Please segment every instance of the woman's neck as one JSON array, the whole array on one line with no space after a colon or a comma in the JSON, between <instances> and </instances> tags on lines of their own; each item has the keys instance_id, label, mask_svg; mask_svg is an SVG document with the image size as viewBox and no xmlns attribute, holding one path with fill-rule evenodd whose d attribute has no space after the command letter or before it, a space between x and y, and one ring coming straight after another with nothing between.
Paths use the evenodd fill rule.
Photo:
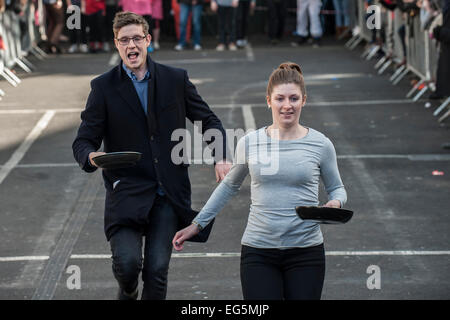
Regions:
<instances>
[{"instance_id":1,"label":"woman's neck","mask_svg":"<svg viewBox=\"0 0 450 320\"><path fill-rule=\"evenodd\" d=\"M307 135L308 129L304 127L299 124L289 127L283 127L277 125L277 124L273 124L268 127L267 128L267 134L272 138L280 140L289 140L298 139L303 137Z\"/></svg>"}]
</instances>

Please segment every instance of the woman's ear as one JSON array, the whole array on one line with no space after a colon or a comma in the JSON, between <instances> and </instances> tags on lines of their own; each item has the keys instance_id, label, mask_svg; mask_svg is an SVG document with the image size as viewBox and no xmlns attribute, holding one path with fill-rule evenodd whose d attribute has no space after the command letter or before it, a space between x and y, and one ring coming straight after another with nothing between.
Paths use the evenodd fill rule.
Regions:
<instances>
[{"instance_id":1,"label":"woman's ear","mask_svg":"<svg viewBox=\"0 0 450 320\"><path fill-rule=\"evenodd\" d=\"M270 101L270 97L268 96L266 96L266 100L269 110L271 108Z\"/></svg>"},{"instance_id":2,"label":"woman's ear","mask_svg":"<svg viewBox=\"0 0 450 320\"><path fill-rule=\"evenodd\" d=\"M307 95L303 95L303 100L302 107L304 107L306 103L307 97Z\"/></svg>"}]
</instances>

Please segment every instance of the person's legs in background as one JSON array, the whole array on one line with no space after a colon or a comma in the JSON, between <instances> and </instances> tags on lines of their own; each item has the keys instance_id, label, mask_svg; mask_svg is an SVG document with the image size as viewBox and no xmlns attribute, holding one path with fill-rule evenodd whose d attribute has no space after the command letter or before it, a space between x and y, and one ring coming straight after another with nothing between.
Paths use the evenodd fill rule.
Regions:
<instances>
[{"instance_id":1,"label":"person's legs in background","mask_svg":"<svg viewBox=\"0 0 450 320\"><path fill-rule=\"evenodd\" d=\"M239 5L237 9L236 18L236 37L237 39L236 44L240 47L244 47L247 43L246 39L246 34L248 19L250 5L250 1L239 1Z\"/></svg>"},{"instance_id":2,"label":"person's legs in background","mask_svg":"<svg viewBox=\"0 0 450 320\"><path fill-rule=\"evenodd\" d=\"M309 1L309 5L308 7L309 11L310 25L310 32L313 39L314 46L316 47L320 45L320 40L323 34L323 32L320 17L321 6L322 6L321 0L307 0Z\"/></svg>"},{"instance_id":3,"label":"person's legs in background","mask_svg":"<svg viewBox=\"0 0 450 320\"><path fill-rule=\"evenodd\" d=\"M285 22L287 14L287 0L280 0L280 2L276 5L277 11L278 22L276 34L276 38L279 40L283 37L285 25Z\"/></svg>"},{"instance_id":4,"label":"person's legs in background","mask_svg":"<svg viewBox=\"0 0 450 320\"><path fill-rule=\"evenodd\" d=\"M194 50L202 50L201 43L202 21L202 10L203 8L201 4L196 4L198 5L193 6L192 12L193 32Z\"/></svg>"},{"instance_id":5,"label":"person's legs in background","mask_svg":"<svg viewBox=\"0 0 450 320\"><path fill-rule=\"evenodd\" d=\"M191 6L183 3L179 3L180 9L179 22L180 36L179 41L177 45L175 46L175 50L183 50L186 46L186 36L187 28L186 28L190 11L191 11Z\"/></svg>"},{"instance_id":6,"label":"person's legs in background","mask_svg":"<svg viewBox=\"0 0 450 320\"><path fill-rule=\"evenodd\" d=\"M296 32L298 36L298 38L297 42L300 44L304 43L309 35L308 30L308 4L307 0L297 0L297 27Z\"/></svg>"},{"instance_id":7,"label":"person's legs in background","mask_svg":"<svg viewBox=\"0 0 450 320\"><path fill-rule=\"evenodd\" d=\"M221 51L225 50L226 40L226 23L227 7L226 7L219 5L218 8L217 12L218 16L218 29L219 43L216 48L217 51Z\"/></svg>"}]
</instances>

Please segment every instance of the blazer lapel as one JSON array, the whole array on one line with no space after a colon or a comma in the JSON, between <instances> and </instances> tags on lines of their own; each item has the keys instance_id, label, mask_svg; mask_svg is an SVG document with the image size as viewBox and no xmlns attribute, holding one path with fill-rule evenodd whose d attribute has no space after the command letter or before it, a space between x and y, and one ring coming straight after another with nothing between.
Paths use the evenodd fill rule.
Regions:
<instances>
[{"instance_id":1,"label":"blazer lapel","mask_svg":"<svg viewBox=\"0 0 450 320\"><path fill-rule=\"evenodd\" d=\"M158 130L157 125L156 114L157 116L156 107L156 91L155 87L156 79L155 64L147 54L147 64L150 74L150 78L148 90L148 97L147 114L147 118L148 126L150 131L150 135L157 134Z\"/></svg>"},{"instance_id":2,"label":"blazer lapel","mask_svg":"<svg viewBox=\"0 0 450 320\"><path fill-rule=\"evenodd\" d=\"M133 84L131 80L126 73L122 66L122 61L119 65L119 75L120 79L119 84L117 87L118 90L123 99L126 101L128 106L135 112L137 116L141 118L146 116L136 91Z\"/></svg>"}]
</instances>

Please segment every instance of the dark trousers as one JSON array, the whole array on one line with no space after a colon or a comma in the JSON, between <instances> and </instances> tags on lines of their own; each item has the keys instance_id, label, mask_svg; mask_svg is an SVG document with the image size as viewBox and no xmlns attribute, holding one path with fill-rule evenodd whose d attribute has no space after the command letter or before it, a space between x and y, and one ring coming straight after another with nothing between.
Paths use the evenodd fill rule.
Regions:
<instances>
[{"instance_id":1,"label":"dark trousers","mask_svg":"<svg viewBox=\"0 0 450 320\"><path fill-rule=\"evenodd\" d=\"M236 15L237 9L233 7L223 6L218 5L218 23L219 39L219 43L227 44L227 33L229 38L229 42L232 43L236 42Z\"/></svg>"},{"instance_id":2,"label":"dark trousers","mask_svg":"<svg viewBox=\"0 0 450 320\"><path fill-rule=\"evenodd\" d=\"M279 249L262 249L249 247L243 245L241 253L241 281L244 300L320 300L323 285L325 272L325 256L323 244L316 246L307 248Z\"/></svg>"},{"instance_id":3,"label":"dark trousers","mask_svg":"<svg viewBox=\"0 0 450 320\"><path fill-rule=\"evenodd\" d=\"M142 270L143 289L142 296L142 300L162 300L166 298L167 288L168 271L172 250L172 246L171 242L177 230L178 220L176 215L171 205L165 196L158 195L149 215L149 220L143 231L136 230L128 227L123 227L113 234L110 240L110 244L112 253L112 267L113 273L119 284L121 290L129 294L133 293L136 289L138 285L138 277ZM142 249L144 243L144 255L142 258Z\"/></svg>"},{"instance_id":4,"label":"dark trousers","mask_svg":"<svg viewBox=\"0 0 450 320\"><path fill-rule=\"evenodd\" d=\"M104 22L104 17L101 10L93 14L87 15L86 16L87 25L89 28L88 41L91 42L103 42L104 40L104 31L105 27Z\"/></svg>"},{"instance_id":5,"label":"dark trousers","mask_svg":"<svg viewBox=\"0 0 450 320\"><path fill-rule=\"evenodd\" d=\"M282 38L284 32L286 16L287 16L287 0L267 0L267 4L269 19L268 28L269 26L269 38L272 39L278 38L278 39Z\"/></svg>"},{"instance_id":6,"label":"dark trousers","mask_svg":"<svg viewBox=\"0 0 450 320\"><path fill-rule=\"evenodd\" d=\"M70 30L69 36L71 45L72 44L87 44L86 23L86 16L85 14L81 14L80 21L80 29L76 29Z\"/></svg>"},{"instance_id":7,"label":"dark trousers","mask_svg":"<svg viewBox=\"0 0 450 320\"><path fill-rule=\"evenodd\" d=\"M237 37L238 40L242 40L245 39L247 31L250 6L250 1L240 1L239 4L237 11L236 23Z\"/></svg>"}]
</instances>

